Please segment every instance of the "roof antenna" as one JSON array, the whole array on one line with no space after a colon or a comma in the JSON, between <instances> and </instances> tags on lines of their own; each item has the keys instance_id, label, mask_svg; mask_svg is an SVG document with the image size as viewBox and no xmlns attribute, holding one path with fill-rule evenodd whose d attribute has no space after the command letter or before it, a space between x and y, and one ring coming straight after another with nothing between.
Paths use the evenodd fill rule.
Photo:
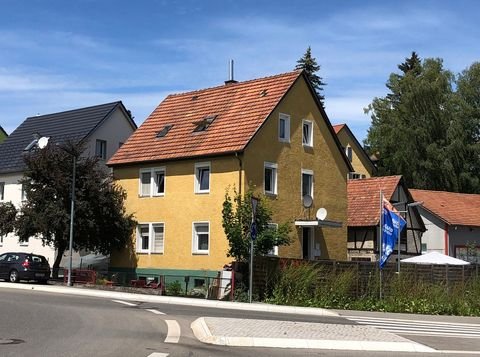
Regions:
<instances>
[{"instance_id":1,"label":"roof antenna","mask_svg":"<svg viewBox=\"0 0 480 357\"><path fill-rule=\"evenodd\" d=\"M235 83L239 83L235 80L234 79L234 61L232 58L229 62L229 78L226 82L225 80L225 85L233 84Z\"/></svg>"}]
</instances>

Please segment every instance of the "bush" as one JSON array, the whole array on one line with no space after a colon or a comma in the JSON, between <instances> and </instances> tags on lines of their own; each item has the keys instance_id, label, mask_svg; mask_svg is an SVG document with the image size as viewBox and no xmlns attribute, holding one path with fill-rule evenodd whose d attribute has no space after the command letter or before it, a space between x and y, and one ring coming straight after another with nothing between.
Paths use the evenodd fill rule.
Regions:
<instances>
[{"instance_id":1,"label":"bush","mask_svg":"<svg viewBox=\"0 0 480 357\"><path fill-rule=\"evenodd\" d=\"M181 283L177 280L175 281L170 283L166 285L166 294L172 296L179 296L183 295L183 290L181 286Z\"/></svg>"}]
</instances>

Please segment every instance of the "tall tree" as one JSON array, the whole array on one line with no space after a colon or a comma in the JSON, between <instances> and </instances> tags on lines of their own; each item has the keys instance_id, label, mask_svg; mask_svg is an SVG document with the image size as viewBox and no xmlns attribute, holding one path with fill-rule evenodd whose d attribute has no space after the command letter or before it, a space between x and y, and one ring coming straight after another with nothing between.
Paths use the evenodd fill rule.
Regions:
<instances>
[{"instance_id":1,"label":"tall tree","mask_svg":"<svg viewBox=\"0 0 480 357\"><path fill-rule=\"evenodd\" d=\"M414 51L411 57L399 66L402 74L392 73L387 83L390 92L383 98L375 98L365 111L371 114L372 122L365 142L379 157L379 175L402 174L409 187L460 192L480 192L477 172L478 168L478 160L472 161L472 153L464 148L472 139L471 120L467 119L466 108L453 88L455 83L455 76L443 67L443 61L439 59L427 59L421 62Z\"/></svg>"},{"instance_id":2,"label":"tall tree","mask_svg":"<svg viewBox=\"0 0 480 357\"><path fill-rule=\"evenodd\" d=\"M323 86L327 84L322 80L324 79L316 74L320 70L321 66L317 64L316 58L312 57L311 51L311 47L309 46L306 51L304 55L298 60L296 65L295 70L303 69L311 83L316 92L318 98L323 108L325 109L325 98L322 92L324 90Z\"/></svg>"},{"instance_id":3,"label":"tall tree","mask_svg":"<svg viewBox=\"0 0 480 357\"><path fill-rule=\"evenodd\" d=\"M0 236L5 236L10 233L14 231L16 215L17 214L17 210L14 205L10 202L2 202L0 205Z\"/></svg>"},{"instance_id":4,"label":"tall tree","mask_svg":"<svg viewBox=\"0 0 480 357\"><path fill-rule=\"evenodd\" d=\"M24 157L27 168L21 181L24 186L26 197L26 201L20 209L16 222L16 230L21 242L33 237L41 239L43 244L53 246L57 251L57 256L53 265L53 271L57 272L62 257L69 244L69 237L71 194L73 170L73 155L76 159L75 202L73 248L76 251L83 249L109 255L113 250L124 248L130 239L135 223L133 216L125 212L124 203L127 194L114 183L104 168L99 166L97 158L83 156L83 147L75 143L70 142L61 147L49 144L46 148L32 152Z\"/></svg>"},{"instance_id":5,"label":"tall tree","mask_svg":"<svg viewBox=\"0 0 480 357\"><path fill-rule=\"evenodd\" d=\"M238 261L247 261L250 255L250 233L252 218L252 211L251 200L254 192L251 189L243 196L234 191L233 199L227 191L222 212L222 224L229 243L229 250L226 256L235 258ZM262 197L257 206L255 219L257 236L254 242L254 255L264 255L273 250L275 246L281 246L290 244L290 227L288 223L281 224L277 227L270 226L272 212L268 205L264 197Z\"/></svg>"}]
</instances>

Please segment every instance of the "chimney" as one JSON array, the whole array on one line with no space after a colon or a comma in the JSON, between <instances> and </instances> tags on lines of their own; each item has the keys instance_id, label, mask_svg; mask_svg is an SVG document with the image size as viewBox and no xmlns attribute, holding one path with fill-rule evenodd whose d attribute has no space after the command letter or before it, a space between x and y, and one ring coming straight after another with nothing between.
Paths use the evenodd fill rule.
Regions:
<instances>
[{"instance_id":1,"label":"chimney","mask_svg":"<svg viewBox=\"0 0 480 357\"><path fill-rule=\"evenodd\" d=\"M225 85L231 85L229 84L239 83L235 80L234 79L234 63L233 59L231 59L229 65L229 80L225 81Z\"/></svg>"}]
</instances>

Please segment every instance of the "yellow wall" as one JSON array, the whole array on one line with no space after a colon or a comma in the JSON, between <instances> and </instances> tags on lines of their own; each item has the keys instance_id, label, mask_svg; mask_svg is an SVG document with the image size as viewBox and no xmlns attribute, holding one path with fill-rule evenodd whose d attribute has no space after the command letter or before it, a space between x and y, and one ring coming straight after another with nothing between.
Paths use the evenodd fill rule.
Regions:
<instances>
[{"instance_id":1,"label":"yellow wall","mask_svg":"<svg viewBox=\"0 0 480 357\"><path fill-rule=\"evenodd\" d=\"M328 213L327 220L343 222L342 228L315 228L315 242L319 244L321 254L317 259L346 259L347 239L347 202L346 179L349 171L341 152L336 144L328 127L309 92L306 82L300 77L246 149L244 155L245 181L254 184L259 192L263 193L264 161L278 163L278 195L270 197L276 223L290 222L293 228L292 235L293 241L290 246L280 247L279 256L298 258L302 258L302 229L293 227L294 220L300 218L315 218L316 210L322 207L326 208ZM301 169L313 170L314 182L313 206L308 210L304 209L301 200ZM278 120L280 112L290 115L290 144L278 141ZM313 149L302 145L302 119L313 120L314 126Z\"/></svg>"},{"instance_id":2,"label":"yellow wall","mask_svg":"<svg viewBox=\"0 0 480 357\"><path fill-rule=\"evenodd\" d=\"M164 223L164 254L137 253L138 262L132 262L131 266L140 268L214 270L219 270L232 259L226 257L228 245L222 226L222 218L221 214L226 188L230 185L239 188L239 165L234 156L228 157L170 162L156 165L148 165L125 168L116 168L114 172L117 181L128 193L126 204L127 211L134 214L136 219L140 223ZM166 167L165 193L164 197L139 197L139 168ZM197 221L208 221L210 225L210 242L208 255L198 255L192 254L192 224ZM211 163L210 194L194 194L194 166L196 162L207 162ZM112 255L111 267L125 267L128 260L128 252Z\"/></svg>"},{"instance_id":3,"label":"yellow wall","mask_svg":"<svg viewBox=\"0 0 480 357\"><path fill-rule=\"evenodd\" d=\"M362 153L362 148L357 145L353 139L345 129L343 129L336 135L344 148L348 147L348 146L352 147L352 159L351 163L356 173L364 174L366 178L372 177L373 171L372 163L368 161Z\"/></svg>"}]
</instances>

